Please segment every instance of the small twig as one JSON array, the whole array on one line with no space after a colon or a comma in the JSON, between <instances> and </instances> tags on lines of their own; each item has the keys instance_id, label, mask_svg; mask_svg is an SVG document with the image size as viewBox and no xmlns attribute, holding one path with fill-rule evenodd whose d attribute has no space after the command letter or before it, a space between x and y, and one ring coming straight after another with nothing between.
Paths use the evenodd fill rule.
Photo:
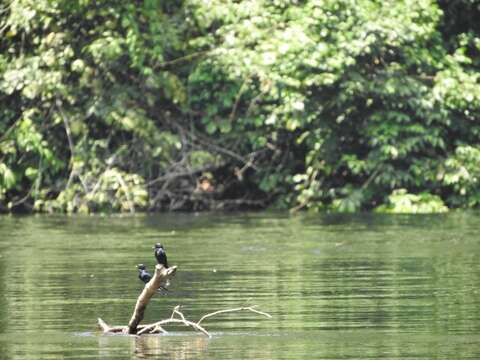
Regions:
<instances>
[{"instance_id":1,"label":"small twig","mask_svg":"<svg viewBox=\"0 0 480 360\"><path fill-rule=\"evenodd\" d=\"M102 182L103 176L106 172L110 170L115 161L117 154L114 154L107 162L107 166L105 170L103 171L102 175L99 176L97 181L91 190L88 195L91 196L93 196L98 190L99 189Z\"/></svg>"},{"instance_id":2,"label":"small twig","mask_svg":"<svg viewBox=\"0 0 480 360\"><path fill-rule=\"evenodd\" d=\"M164 328L159 325L157 325L151 332L151 333L162 332L160 333L166 334L168 333Z\"/></svg>"},{"instance_id":3,"label":"small twig","mask_svg":"<svg viewBox=\"0 0 480 360\"><path fill-rule=\"evenodd\" d=\"M368 187L371 182L372 181L373 181L378 174L381 169L381 168L379 165L372 173L370 176L361 187L361 190L363 190Z\"/></svg>"},{"instance_id":4,"label":"small twig","mask_svg":"<svg viewBox=\"0 0 480 360\"><path fill-rule=\"evenodd\" d=\"M24 203L30 198L33 189L33 185L29 190L25 196L18 200L14 202L12 202L11 207L13 208L18 206Z\"/></svg>"},{"instance_id":5,"label":"small twig","mask_svg":"<svg viewBox=\"0 0 480 360\"><path fill-rule=\"evenodd\" d=\"M13 0L9 2L6 2L4 5L4 6L0 8L0 13L3 13L7 11L11 8L13 1Z\"/></svg>"},{"instance_id":6,"label":"small twig","mask_svg":"<svg viewBox=\"0 0 480 360\"><path fill-rule=\"evenodd\" d=\"M248 117L253 110L257 104L257 103L260 99L266 92L267 91L261 91L259 94L252 99L245 113L245 116Z\"/></svg>"},{"instance_id":7,"label":"small twig","mask_svg":"<svg viewBox=\"0 0 480 360\"><path fill-rule=\"evenodd\" d=\"M7 24L6 22L0 29L0 35L3 35L3 33L9 26L8 22Z\"/></svg>"},{"instance_id":8,"label":"small twig","mask_svg":"<svg viewBox=\"0 0 480 360\"><path fill-rule=\"evenodd\" d=\"M201 199L205 204L210 206L214 206L218 209L224 208L241 206L258 207L264 207L268 200L268 196L267 198L255 200L256 199L239 198L241 199L225 199L221 200L209 199Z\"/></svg>"},{"instance_id":9,"label":"small twig","mask_svg":"<svg viewBox=\"0 0 480 360\"><path fill-rule=\"evenodd\" d=\"M110 332L111 330L110 326L109 326L100 318L98 318L98 324L101 328L103 331L104 332Z\"/></svg>"},{"instance_id":10,"label":"small twig","mask_svg":"<svg viewBox=\"0 0 480 360\"><path fill-rule=\"evenodd\" d=\"M212 338L211 337L210 333L201 326L196 323L190 321L185 319L186 320L176 319L168 319L160 322L156 325L162 325L170 323L182 323L186 325L186 326L190 326L199 331L203 333L210 338Z\"/></svg>"},{"instance_id":11,"label":"small twig","mask_svg":"<svg viewBox=\"0 0 480 360\"><path fill-rule=\"evenodd\" d=\"M152 323L154 324L145 325L142 329L137 332L137 335L141 335L147 332L152 333L152 329L156 329L154 328L160 325L157 323Z\"/></svg>"},{"instance_id":12,"label":"small twig","mask_svg":"<svg viewBox=\"0 0 480 360\"><path fill-rule=\"evenodd\" d=\"M157 328L159 327L163 333L169 333L160 326L163 325L173 323L181 323L187 326L193 327L195 329L205 334L206 336L211 337L207 330L206 330L201 326L191 321L187 320L183 317L182 319L175 318L171 318L159 321L155 323L144 326L141 330L137 332L137 335L141 335L148 332L150 333L154 333L153 329Z\"/></svg>"},{"instance_id":13,"label":"small twig","mask_svg":"<svg viewBox=\"0 0 480 360\"><path fill-rule=\"evenodd\" d=\"M118 173L116 173L116 177L124 191L125 195L127 199L127 203L131 214L135 213L135 209L134 204L131 198L130 193L126 184L122 176Z\"/></svg>"},{"instance_id":14,"label":"small twig","mask_svg":"<svg viewBox=\"0 0 480 360\"><path fill-rule=\"evenodd\" d=\"M68 119L67 118L63 112L61 104L61 102L58 98L56 101L56 105L60 115L61 115L64 125L68 143L70 150L71 156L72 160L75 154L75 148L72 137Z\"/></svg>"},{"instance_id":15,"label":"small twig","mask_svg":"<svg viewBox=\"0 0 480 360\"><path fill-rule=\"evenodd\" d=\"M255 313L257 313L264 316L268 318L272 318L273 317L269 314L265 312L263 312L255 309L253 308L257 306L253 306L249 308L247 308L251 311Z\"/></svg>"},{"instance_id":16,"label":"small twig","mask_svg":"<svg viewBox=\"0 0 480 360\"><path fill-rule=\"evenodd\" d=\"M70 161L72 168L69 178L67 182L67 188L75 176L77 176L84 189L85 194L88 194L88 186L82 178L80 174L76 172L74 159L76 152L75 147L72 136L68 118L66 116L63 111L61 100L57 98L55 104L63 121L64 125L71 156Z\"/></svg>"},{"instance_id":17,"label":"small twig","mask_svg":"<svg viewBox=\"0 0 480 360\"><path fill-rule=\"evenodd\" d=\"M242 181L244 172L249 169L249 168L254 166L255 155L260 152L264 150L262 149L263 150L256 151L250 154L248 162L243 165L242 168L237 170L235 174L240 181L241 179Z\"/></svg>"},{"instance_id":18,"label":"small twig","mask_svg":"<svg viewBox=\"0 0 480 360\"><path fill-rule=\"evenodd\" d=\"M246 159L242 156L228 149L212 143L213 142L203 142L203 146L204 145L211 148L216 151L220 153L222 153L243 163L244 164L248 164L249 160ZM254 164L250 164L250 167L257 171L259 170Z\"/></svg>"},{"instance_id":19,"label":"small twig","mask_svg":"<svg viewBox=\"0 0 480 360\"><path fill-rule=\"evenodd\" d=\"M230 122L232 122L233 121L242 96L246 90L247 89L247 85L250 79L250 77L247 77L242 84L236 96L235 102L229 117Z\"/></svg>"},{"instance_id":20,"label":"small twig","mask_svg":"<svg viewBox=\"0 0 480 360\"><path fill-rule=\"evenodd\" d=\"M180 317L182 321L187 321L184 316L182 312L179 311L180 306L177 306L174 310L174 311L172 315L173 317L173 314L178 314Z\"/></svg>"},{"instance_id":21,"label":"small twig","mask_svg":"<svg viewBox=\"0 0 480 360\"><path fill-rule=\"evenodd\" d=\"M22 119L23 118L19 118L12 123L9 127L0 137L0 142L2 142L6 139L16 126L20 119ZM0 33L1 35L1 31Z\"/></svg>"},{"instance_id":22,"label":"small twig","mask_svg":"<svg viewBox=\"0 0 480 360\"><path fill-rule=\"evenodd\" d=\"M194 174L203 172L210 169L218 167L220 167L224 164L220 164L217 166L210 164L209 165L197 168L195 168L188 170L176 172L169 172L168 174L161 176L146 183L146 186L149 187L159 182L165 181L172 180L179 177L190 176L194 175Z\"/></svg>"},{"instance_id":23,"label":"small twig","mask_svg":"<svg viewBox=\"0 0 480 360\"><path fill-rule=\"evenodd\" d=\"M307 206L309 199L306 199L296 206L290 209L290 213L294 213L302 209L306 206ZM308 182L312 182L316 178L318 174L318 170L315 170L312 174L308 179Z\"/></svg>"},{"instance_id":24,"label":"small twig","mask_svg":"<svg viewBox=\"0 0 480 360\"><path fill-rule=\"evenodd\" d=\"M196 57L208 54L214 51L216 49L209 49L211 50L207 50L195 52L172 60L161 63L154 66L155 69L160 68L161 68L179 63L185 61L192 59Z\"/></svg>"},{"instance_id":25,"label":"small twig","mask_svg":"<svg viewBox=\"0 0 480 360\"><path fill-rule=\"evenodd\" d=\"M242 307L230 309L221 310L210 313L203 316L197 323L198 324L199 324L204 320L208 318L219 314L233 312L241 311L246 310L254 312L262 315L269 318L273 318L270 314L257 310L253 309L258 306L255 305L254 306L246 307Z\"/></svg>"},{"instance_id":26,"label":"small twig","mask_svg":"<svg viewBox=\"0 0 480 360\"><path fill-rule=\"evenodd\" d=\"M203 138L200 134L196 134L188 130L177 124L176 125L177 128L182 129L191 139L193 143L197 142L203 148L208 148L218 153L221 153L239 161L244 164L248 163L247 159L241 155L236 153L229 149L223 147L219 145L213 143L211 138ZM260 170L253 164L251 166L255 171Z\"/></svg>"}]
</instances>

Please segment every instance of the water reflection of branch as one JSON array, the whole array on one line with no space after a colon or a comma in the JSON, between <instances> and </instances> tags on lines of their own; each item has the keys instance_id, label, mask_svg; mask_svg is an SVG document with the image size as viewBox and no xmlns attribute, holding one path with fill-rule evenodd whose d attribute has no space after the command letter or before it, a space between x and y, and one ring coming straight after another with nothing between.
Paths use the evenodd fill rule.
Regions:
<instances>
[{"instance_id":1,"label":"water reflection of branch","mask_svg":"<svg viewBox=\"0 0 480 360\"><path fill-rule=\"evenodd\" d=\"M171 337L151 336L144 336L140 337L135 337L134 346L135 358L139 359L152 358L152 357L156 358L165 355L170 359L189 359L207 350L208 342L207 338L203 337L186 338L189 340L180 342L176 341L171 341Z\"/></svg>"}]
</instances>

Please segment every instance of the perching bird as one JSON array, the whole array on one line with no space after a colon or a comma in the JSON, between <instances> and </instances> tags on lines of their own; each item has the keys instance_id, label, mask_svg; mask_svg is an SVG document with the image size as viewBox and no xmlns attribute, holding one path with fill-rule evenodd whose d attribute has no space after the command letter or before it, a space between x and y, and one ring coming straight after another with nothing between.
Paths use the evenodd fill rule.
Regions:
<instances>
[{"instance_id":1,"label":"perching bird","mask_svg":"<svg viewBox=\"0 0 480 360\"><path fill-rule=\"evenodd\" d=\"M144 264L140 264L136 267L139 271L139 276L138 276L141 281L146 284L152 279L152 275L148 272L146 271L146 267ZM164 286L163 288L162 286L156 291L162 294L166 294L164 293L168 291Z\"/></svg>"},{"instance_id":2,"label":"perching bird","mask_svg":"<svg viewBox=\"0 0 480 360\"><path fill-rule=\"evenodd\" d=\"M138 276L140 280L146 284L147 283L151 280L152 276L149 272L146 271L146 268L144 264L139 264L137 267L139 271L139 275Z\"/></svg>"},{"instance_id":3,"label":"perching bird","mask_svg":"<svg viewBox=\"0 0 480 360\"><path fill-rule=\"evenodd\" d=\"M165 250L162 244L158 243L157 242L153 248L155 257L158 263L163 265L166 268L168 268L167 257Z\"/></svg>"}]
</instances>

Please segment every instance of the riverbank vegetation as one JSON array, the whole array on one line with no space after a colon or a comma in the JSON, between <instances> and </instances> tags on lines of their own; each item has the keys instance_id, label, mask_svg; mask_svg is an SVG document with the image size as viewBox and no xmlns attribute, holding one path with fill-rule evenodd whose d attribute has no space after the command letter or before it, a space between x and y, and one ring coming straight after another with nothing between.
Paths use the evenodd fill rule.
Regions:
<instances>
[{"instance_id":1,"label":"riverbank vegetation","mask_svg":"<svg viewBox=\"0 0 480 360\"><path fill-rule=\"evenodd\" d=\"M236 209L273 207L277 208L343 211L443 211L447 208L472 208L480 205L480 59L480 6L477 0L374 1L370 0L194 0L170 1L8 0L0 4L0 211L72 212Z\"/></svg>"}]
</instances>

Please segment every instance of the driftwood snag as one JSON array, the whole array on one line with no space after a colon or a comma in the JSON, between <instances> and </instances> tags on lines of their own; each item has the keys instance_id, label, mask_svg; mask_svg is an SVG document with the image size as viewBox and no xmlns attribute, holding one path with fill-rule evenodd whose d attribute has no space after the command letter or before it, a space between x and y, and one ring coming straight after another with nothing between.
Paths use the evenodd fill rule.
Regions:
<instances>
[{"instance_id":1,"label":"driftwood snag","mask_svg":"<svg viewBox=\"0 0 480 360\"><path fill-rule=\"evenodd\" d=\"M270 314L254 309L258 306L254 305L245 307L241 307L221 310L206 314L201 319L196 322L191 321L186 319L184 315L180 310L180 306L178 304L173 310L171 317L169 319L165 319L152 324L145 325L139 330L138 335L141 335L145 333L153 334L156 333L168 333L160 326L173 323L180 323L191 327L195 330L201 332L211 339L212 336L206 329L199 324L206 319L220 314L234 312L244 311L244 310L259 314L268 318L273 318Z\"/></svg>"},{"instance_id":2,"label":"driftwood snag","mask_svg":"<svg viewBox=\"0 0 480 360\"><path fill-rule=\"evenodd\" d=\"M136 334L138 325L143 319L145 310L152 297L156 294L157 290L161 287L165 287L170 278L175 274L177 268L178 267L174 266L167 268L160 264L157 264L155 268L155 272L152 278L145 286L142 292L139 296L136 303L134 311L128 325L128 334Z\"/></svg>"},{"instance_id":3,"label":"driftwood snag","mask_svg":"<svg viewBox=\"0 0 480 360\"><path fill-rule=\"evenodd\" d=\"M180 304L173 309L171 317L151 324L143 325L138 325L143 319L146 308L150 300L156 293L160 287L166 287L170 279L176 273L177 267L173 266L166 269L162 264L157 264L155 268L155 272L152 278L145 286L137 300L134 311L130 320L128 326L110 326L100 318L98 318L98 324L104 334L131 334L135 335L167 333L167 331L161 326L169 324L182 324L202 333L210 338L211 334L206 329L199 324L209 318L220 314L243 311L249 311L268 318L272 317L270 314L256 309L256 305L221 310L210 313L203 316L196 322L188 320L180 310Z\"/></svg>"},{"instance_id":4,"label":"driftwood snag","mask_svg":"<svg viewBox=\"0 0 480 360\"><path fill-rule=\"evenodd\" d=\"M196 331L200 332L210 338L213 336L204 328L199 324L208 318L221 314L234 312L249 311L263 316L269 318L273 318L270 314L256 309L256 305L221 310L206 314L196 322L188 320L180 310L180 306L178 304L173 310L171 317L151 324L143 325L138 325L136 335L151 334L157 334L161 333L164 334L169 333L161 325L174 324L182 324L186 326L191 327ZM128 326L117 326L111 327L105 323L102 319L98 318L98 324L105 334L110 334L121 333L125 334L128 330Z\"/></svg>"}]
</instances>

